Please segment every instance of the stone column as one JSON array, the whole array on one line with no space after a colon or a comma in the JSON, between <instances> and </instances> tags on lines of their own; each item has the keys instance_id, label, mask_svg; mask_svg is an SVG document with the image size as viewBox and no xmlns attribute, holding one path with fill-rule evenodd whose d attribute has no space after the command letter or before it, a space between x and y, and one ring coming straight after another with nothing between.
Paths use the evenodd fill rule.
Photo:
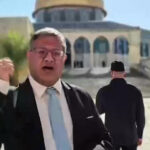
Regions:
<instances>
[{"instance_id":1,"label":"stone column","mask_svg":"<svg viewBox=\"0 0 150 150\"><path fill-rule=\"evenodd\" d=\"M110 38L112 39L108 38L109 46L109 51L107 61L107 63L108 61L107 66L110 66L111 63L114 59L114 39Z\"/></svg>"},{"instance_id":2,"label":"stone column","mask_svg":"<svg viewBox=\"0 0 150 150\"><path fill-rule=\"evenodd\" d=\"M75 54L74 45L74 40L72 40L70 41L71 45L71 69L75 68L74 67Z\"/></svg>"},{"instance_id":3,"label":"stone column","mask_svg":"<svg viewBox=\"0 0 150 150\"><path fill-rule=\"evenodd\" d=\"M90 46L91 44L90 51L90 61L91 67L90 65L91 69L95 66L94 65L93 62L94 64L94 53L93 40L90 40Z\"/></svg>"}]
</instances>

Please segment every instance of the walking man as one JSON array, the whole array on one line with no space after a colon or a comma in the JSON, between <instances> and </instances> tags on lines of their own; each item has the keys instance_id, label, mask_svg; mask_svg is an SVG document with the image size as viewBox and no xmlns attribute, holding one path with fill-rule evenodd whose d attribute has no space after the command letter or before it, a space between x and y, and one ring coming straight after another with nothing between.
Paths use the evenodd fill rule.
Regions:
<instances>
[{"instance_id":1,"label":"walking man","mask_svg":"<svg viewBox=\"0 0 150 150\"><path fill-rule=\"evenodd\" d=\"M145 123L144 107L142 95L140 91L136 87L132 85L127 83L125 79L125 70L123 62L115 61L111 63L111 75L112 79L109 85L102 87L98 92L96 98L96 105L100 114L105 113L105 124L107 128L110 132L112 136L115 149L116 150L120 150L122 147L122 150L136 150L138 145L142 145L142 139L143 131Z\"/></svg>"}]
</instances>

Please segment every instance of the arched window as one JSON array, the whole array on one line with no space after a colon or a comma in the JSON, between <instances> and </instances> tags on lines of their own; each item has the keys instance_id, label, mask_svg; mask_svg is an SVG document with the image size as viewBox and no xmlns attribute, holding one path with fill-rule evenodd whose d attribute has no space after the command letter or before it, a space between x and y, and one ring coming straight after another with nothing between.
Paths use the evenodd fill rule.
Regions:
<instances>
[{"instance_id":1,"label":"arched window","mask_svg":"<svg viewBox=\"0 0 150 150\"><path fill-rule=\"evenodd\" d=\"M51 15L48 10L49 9L45 9L44 12L44 22L50 22L51 20Z\"/></svg>"},{"instance_id":2,"label":"arched window","mask_svg":"<svg viewBox=\"0 0 150 150\"><path fill-rule=\"evenodd\" d=\"M89 53L90 51L90 46L89 42L86 38L80 37L82 38L78 38L76 41L74 46L76 53Z\"/></svg>"},{"instance_id":3,"label":"arched window","mask_svg":"<svg viewBox=\"0 0 150 150\"><path fill-rule=\"evenodd\" d=\"M110 52L109 51L109 45L107 39L103 37L99 37L101 38L97 38L94 42L94 53L98 53L102 54Z\"/></svg>"},{"instance_id":4,"label":"arched window","mask_svg":"<svg viewBox=\"0 0 150 150\"><path fill-rule=\"evenodd\" d=\"M90 67L90 46L89 42L86 38L82 37L78 38L75 42L74 46L75 52L75 56L74 67L80 68L85 67Z\"/></svg>"},{"instance_id":5,"label":"arched window","mask_svg":"<svg viewBox=\"0 0 150 150\"><path fill-rule=\"evenodd\" d=\"M95 20L95 10L93 8L90 13L90 20Z\"/></svg>"},{"instance_id":6,"label":"arched window","mask_svg":"<svg viewBox=\"0 0 150 150\"><path fill-rule=\"evenodd\" d=\"M65 11L66 10L61 10L60 15L60 21L65 21L66 20Z\"/></svg>"},{"instance_id":7,"label":"arched window","mask_svg":"<svg viewBox=\"0 0 150 150\"><path fill-rule=\"evenodd\" d=\"M81 12L77 11L75 13L75 21L80 21L80 13Z\"/></svg>"},{"instance_id":8,"label":"arched window","mask_svg":"<svg viewBox=\"0 0 150 150\"><path fill-rule=\"evenodd\" d=\"M104 37L99 37L95 39L93 47L94 47L94 56L93 54L94 60L93 58L94 62L94 67L106 67L107 65L107 54L109 51L109 47L108 40Z\"/></svg>"},{"instance_id":9,"label":"arched window","mask_svg":"<svg viewBox=\"0 0 150 150\"><path fill-rule=\"evenodd\" d=\"M114 47L114 53L117 54L127 55L129 52L129 46L128 41L124 38L116 38L115 41L115 46L114 44L115 49Z\"/></svg>"},{"instance_id":10,"label":"arched window","mask_svg":"<svg viewBox=\"0 0 150 150\"><path fill-rule=\"evenodd\" d=\"M149 55L149 47L148 43L141 43L141 47L140 52L141 57L148 57Z\"/></svg>"}]
</instances>

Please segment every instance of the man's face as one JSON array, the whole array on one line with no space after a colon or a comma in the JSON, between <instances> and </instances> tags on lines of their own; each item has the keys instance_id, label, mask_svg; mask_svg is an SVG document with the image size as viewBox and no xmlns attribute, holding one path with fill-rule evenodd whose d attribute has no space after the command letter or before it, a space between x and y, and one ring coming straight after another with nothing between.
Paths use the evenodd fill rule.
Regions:
<instances>
[{"instance_id":1,"label":"man's face","mask_svg":"<svg viewBox=\"0 0 150 150\"><path fill-rule=\"evenodd\" d=\"M123 71L111 71L111 75L113 79L118 78L125 78L125 72Z\"/></svg>"},{"instance_id":2,"label":"man's face","mask_svg":"<svg viewBox=\"0 0 150 150\"><path fill-rule=\"evenodd\" d=\"M62 45L58 38L55 36L40 36L39 38L35 40L32 44L32 51L28 51L27 56L27 60L28 58L30 72L33 78L38 82L43 85L47 86L51 86L56 83L59 78L61 77L64 66L65 61L66 59L66 55L64 54Z\"/></svg>"}]
</instances>

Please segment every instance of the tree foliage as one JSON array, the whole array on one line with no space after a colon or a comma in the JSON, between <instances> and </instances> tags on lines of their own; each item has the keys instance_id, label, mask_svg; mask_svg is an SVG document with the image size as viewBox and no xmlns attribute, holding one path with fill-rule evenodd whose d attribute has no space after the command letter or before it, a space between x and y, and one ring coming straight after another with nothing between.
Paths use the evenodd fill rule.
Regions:
<instances>
[{"instance_id":1,"label":"tree foliage","mask_svg":"<svg viewBox=\"0 0 150 150\"><path fill-rule=\"evenodd\" d=\"M9 57L13 62L15 66L15 71L16 69L15 74L16 78L18 78L18 74L19 68L23 65L24 65L26 58L26 54L28 47L28 43L23 36L16 32L10 32L7 37L1 38L0 41L0 58Z\"/></svg>"}]
</instances>

